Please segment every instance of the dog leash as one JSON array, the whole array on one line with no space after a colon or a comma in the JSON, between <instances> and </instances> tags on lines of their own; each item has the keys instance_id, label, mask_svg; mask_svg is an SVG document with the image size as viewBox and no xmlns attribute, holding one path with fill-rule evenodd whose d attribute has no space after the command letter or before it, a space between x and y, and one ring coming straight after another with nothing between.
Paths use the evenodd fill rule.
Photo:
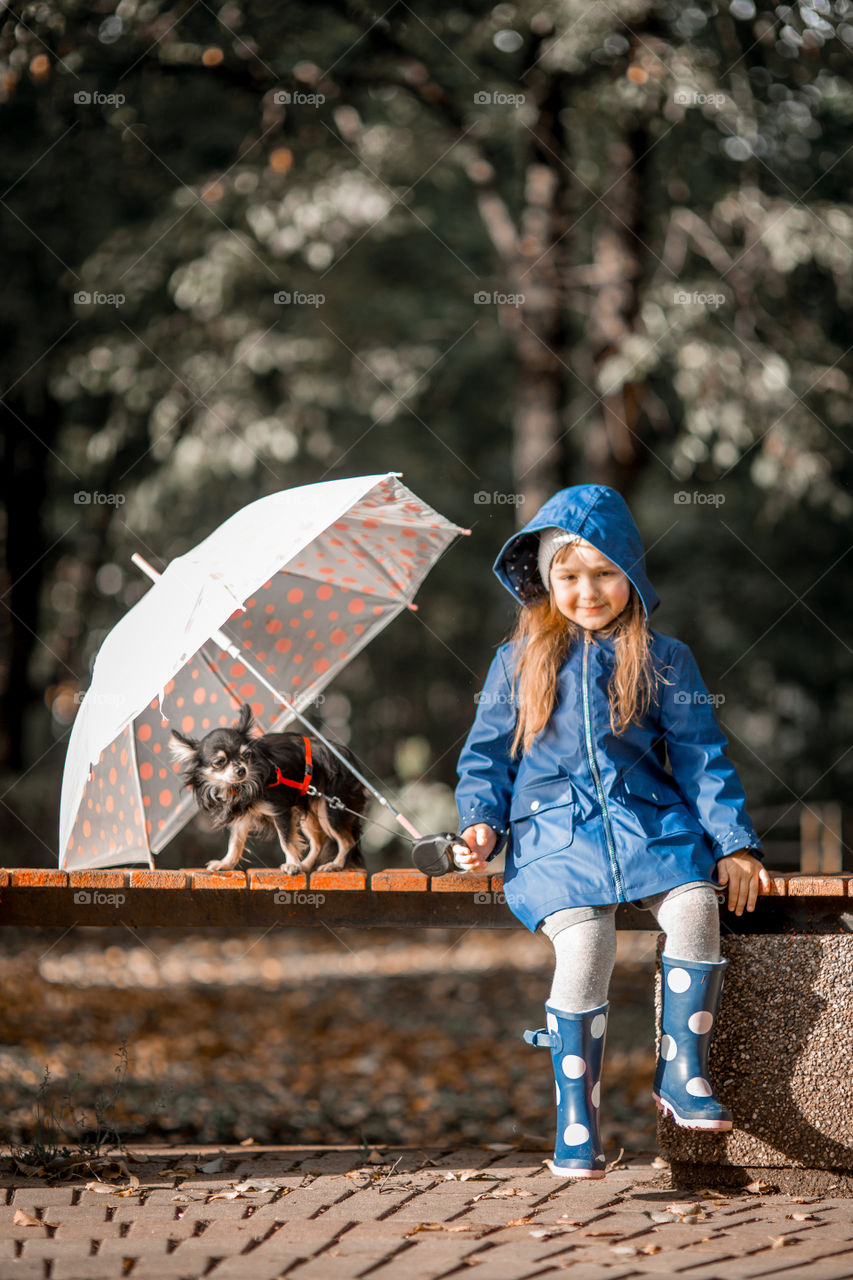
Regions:
<instances>
[{"instance_id":1,"label":"dog leash","mask_svg":"<svg viewBox=\"0 0 853 1280\"><path fill-rule=\"evenodd\" d=\"M330 807L338 811L349 813L364 822L377 827L392 836L408 841L412 844L419 843L412 838L386 826L345 805L338 797L326 795L311 783L313 771L311 745L308 737L302 736L305 747L305 772L301 782L285 778L279 766L276 766L276 780L268 785L268 789L281 785L295 788L300 794L323 799Z\"/></svg>"}]
</instances>

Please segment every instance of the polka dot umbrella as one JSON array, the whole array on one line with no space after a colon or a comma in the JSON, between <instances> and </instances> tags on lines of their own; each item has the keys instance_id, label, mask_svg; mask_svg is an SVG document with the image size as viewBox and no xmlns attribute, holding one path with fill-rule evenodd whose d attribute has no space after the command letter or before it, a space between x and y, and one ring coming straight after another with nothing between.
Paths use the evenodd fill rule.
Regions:
<instances>
[{"instance_id":1,"label":"polka dot umbrella","mask_svg":"<svg viewBox=\"0 0 853 1280\"><path fill-rule=\"evenodd\" d=\"M347 662L410 603L427 572L462 529L440 516L389 473L308 485L267 496L238 511L191 551L171 563L148 592L112 629L98 653L90 685L74 723L64 770L60 816L60 867L78 869L153 862L153 858L193 816L196 805L167 749L172 728L196 736L232 723L241 704L247 701L264 732L279 731L294 719L307 724L301 713ZM419 834L380 796L409 833Z\"/></svg>"}]
</instances>

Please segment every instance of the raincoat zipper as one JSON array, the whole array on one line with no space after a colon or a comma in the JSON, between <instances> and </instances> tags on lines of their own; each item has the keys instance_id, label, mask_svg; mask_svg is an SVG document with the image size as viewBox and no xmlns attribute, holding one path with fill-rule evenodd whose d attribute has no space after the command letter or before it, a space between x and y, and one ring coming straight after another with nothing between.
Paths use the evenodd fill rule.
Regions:
<instances>
[{"instance_id":1,"label":"raincoat zipper","mask_svg":"<svg viewBox=\"0 0 853 1280\"><path fill-rule=\"evenodd\" d=\"M589 632L585 632L584 639L583 668L583 696L585 739L589 763L602 812L605 835L611 872L617 894L617 901L627 901L616 855L611 825L604 792L594 753L591 726L591 717L589 699L589 679L588 662L590 641Z\"/></svg>"}]
</instances>

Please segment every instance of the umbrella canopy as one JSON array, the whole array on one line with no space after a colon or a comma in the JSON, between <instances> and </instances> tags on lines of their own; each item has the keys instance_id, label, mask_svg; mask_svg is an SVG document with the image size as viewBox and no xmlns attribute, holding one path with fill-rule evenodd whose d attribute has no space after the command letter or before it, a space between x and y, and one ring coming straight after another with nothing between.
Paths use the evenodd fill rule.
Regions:
<instances>
[{"instance_id":1,"label":"umbrella canopy","mask_svg":"<svg viewBox=\"0 0 853 1280\"><path fill-rule=\"evenodd\" d=\"M98 653L90 685L74 723L64 770L60 815L60 867L78 869L153 862L151 855L160 851L197 811L191 793L182 790L179 769L167 750L172 728L197 737L232 722L239 704L247 701L265 732L281 730L294 717L252 673L259 672L302 711L349 660L410 603L426 573L462 529L440 516L390 474L312 484L270 495L238 511L191 551L172 562L149 592L112 629Z\"/></svg>"}]
</instances>

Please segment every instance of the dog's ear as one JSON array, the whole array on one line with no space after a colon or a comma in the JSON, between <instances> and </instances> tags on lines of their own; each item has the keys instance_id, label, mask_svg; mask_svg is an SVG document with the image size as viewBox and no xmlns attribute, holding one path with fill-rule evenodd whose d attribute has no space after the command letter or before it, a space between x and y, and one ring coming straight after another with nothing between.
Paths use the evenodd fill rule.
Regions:
<instances>
[{"instance_id":1,"label":"dog's ear","mask_svg":"<svg viewBox=\"0 0 853 1280\"><path fill-rule=\"evenodd\" d=\"M249 734L250 730L254 727L254 717L249 703L244 703L241 709L240 715L237 723L234 727L238 732L245 736Z\"/></svg>"},{"instance_id":2,"label":"dog's ear","mask_svg":"<svg viewBox=\"0 0 853 1280\"><path fill-rule=\"evenodd\" d=\"M172 757L185 769L194 765L198 758L198 742L173 730L170 734L169 746Z\"/></svg>"}]
</instances>

